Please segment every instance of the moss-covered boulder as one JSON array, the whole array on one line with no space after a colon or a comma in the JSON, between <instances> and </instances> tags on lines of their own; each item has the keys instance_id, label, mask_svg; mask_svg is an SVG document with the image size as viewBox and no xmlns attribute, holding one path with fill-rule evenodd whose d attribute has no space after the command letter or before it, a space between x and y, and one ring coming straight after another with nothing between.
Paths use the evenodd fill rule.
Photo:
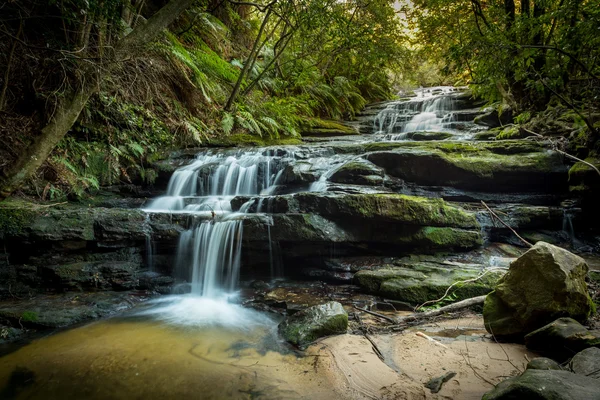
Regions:
<instances>
[{"instance_id":1,"label":"moss-covered boulder","mask_svg":"<svg viewBox=\"0 0 600 400\"><path fill-rule=\"evenodd\" d=\"M543 242L539 242L511 264L508 272L501 280L493 292L487 296L484 306L484 321L487 331L497 336L522 336L547 324L557 318L567 316L580 321L586 321L596 309L589 295L585 280L588 270L586 262L581 258L561 248Z\"/></svg>"},{"instance_id":2,"label":"moss-covered boulder","mask_svg":"<svg viewBox=\"0 0 600 400\"><path fill-rule=\"evenodd\" d=\"M382 169L363 159L358 160L353 160L345 163L331 173L328 180L332 182L339 183L374 186L383 184L384 173Z\"/></svg>"},{"instance_id":3,"label":"moss-covered boulder","mask_svg":"<svg viewBox=\"0 0 600 400\"><path fill-rule=\"evenodd\" d=\"M600 399L600 381L595 379L565 371L528 369L519 377L507 379L499 384L492 390L483 396L481 400L509 400L524 399L547 400L578 400L582 399L591 400L596 400Z\"/></svg>"},{"instance_id":4,"label":"moss-covered boulder","mask_svg":"<svg viewBox=\"0 0 600 400\"><path fill-rule=\"evenodd\" d=\"M455 142L451 141L433 142L411 142L398 144L378 143L364 146L364 150L369 151L364 157L374 164L384 169L388 175L421 185L449 186L462 189L492 192L532 192L536 191L551 192L561 192L567 190L567 170L560 155L538 145L522 141L507 140L495 142Z\"/></svg>"},{"instance_id":5,"label":"moss-covered boulder","mask_svg":"<svg viewBox=\"0 0 600 400\"><path fill-rule=\"evenodd\" d=\"M590 347L596 346L600 346L600 332L590 331L578 322L571 318L560 318L530 333L525 336L525 343L529 349L548 356L556 360L563 361L572 357L578 352Z\"/></svg>"},{"instance_id":6,"label":"moss-covered boulder","mask_svg":"<svg viewBox=\"0 0 600 400\"><path fill-rule=\"evenodd\" d=\"M287 318L278 326L279 332L285 340L300 347L304 347L319 338L325 336L345 333L348 326L348 316L342 305L337 302L329 302L324 304L310 307Z\"/></svg>"},{"instance_id":7,"label":"moss-covered boulder","mask_svg":"<svg viewBox=\"0 0 600 400\"><path fill-rule=\"evenodd\" d=\"M489 272L478 281L463 283L458 283L478 277L482 272L480 268L449 266L442 266L426 263L415 263L404 266L388 266L373 270L363 270L356 273L354 277L354 282L370 293L414 304L420 304L424 302L441 298L450 286L457 283L453 290L449 294L456 301L489 293L503 274L499 271Z\"/></svg>"},{"instance_id":8,"label":"moss-covered boulder","mask_svg":"<svg viewBox=\"0 0 600 400\"><path fill-rule=\"evenodd\" d=\"M424 141L443 140L448 139L454 136L453 134L446 132L407 132L405 138L409 140L420 141Z\"/></svg>"},{"instance_id":9,"label":"moss-covered boulder","mask_svg":"<svg viewBox=\"0 0 600 400\"><path fill-rule=\"evenodd\" d=\"M338 121L317 119L315 119L310 122L310 126L303 129L301 133L302 136L309 136L328 137L337 136L358 135L358 131L352 127L346 125Z\"/></svg>"},{"instance_id":10,"label":"moss-covered boulder","mask_svg":"<svg viewBox=\"0 0 600 400\"><path fill-rule=\"evenodd\" d=\"M317 193L302 193L293 197L300 212L314 213L335 219L342 218L354 218L365 219L369 221L385 221L413 225L470 228L478 228L479 224L473 214L468 213L459 207L448 204L441 199L434 199L398 194L367 194L333 195Z\"/></svg>"}]
</instances>

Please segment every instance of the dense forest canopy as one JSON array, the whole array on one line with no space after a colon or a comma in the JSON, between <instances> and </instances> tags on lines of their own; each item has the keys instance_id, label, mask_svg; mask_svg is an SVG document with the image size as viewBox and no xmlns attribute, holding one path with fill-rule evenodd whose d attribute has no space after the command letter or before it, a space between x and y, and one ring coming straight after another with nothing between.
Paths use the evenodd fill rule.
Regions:
<instances>
[{"instance_id":1,"label":"dense forest canopy","mask_svg":"<svg viewBox=\"0 0 600 400\"><path fill-rule=\"evenodd\" d=\"M268 2L185 0L159 1L137 0L29 0L3 3L0 24L1 81L0 96L3 184L4 197L21 187L46 199L73 194L77 196L104 185L140 179L150 183L157 174L145 166L167 149L201 145L227 138L258 143L297 137L303 130L331 124L330 119L352 118L367 103L392 98L398 89L439 83L468 84L474 93L503 108L510 107L519 122L527 123L534 114L555 106L571 116L572 123L579 124L577 143L588 150L596 144L600 98L600 8L595 0L526 1L418 0L400 6L389 0L279 0Z\"/></svg>"}]
</instances>

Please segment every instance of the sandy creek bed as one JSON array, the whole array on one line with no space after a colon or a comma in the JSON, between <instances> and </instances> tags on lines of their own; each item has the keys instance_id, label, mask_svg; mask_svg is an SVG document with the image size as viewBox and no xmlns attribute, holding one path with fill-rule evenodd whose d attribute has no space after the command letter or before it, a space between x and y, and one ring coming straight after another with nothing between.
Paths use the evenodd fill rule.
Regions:
<instances>
[{"instance_id":1,"label":"sandy creek bed","mask_svg":"<svg viewBox=\"0 0 600 400\"><path fill-rule=\"evenodd\" d=\"M401 333L372 335L372 339L384 356L384 363L378 358L371 343L363 336L349 334L325 338L301 353L287 347L276 335L276 321L254 311L248 311L245 328L198 326L188 323L183 326L156 316L127 316L105 320L55 334L32 342L0 358L0 398L35 399L222 399L226 398L243 399L478 399L496 383L523 370L529 358L535 357L520 345L496 343L484 333L481 317L473 316L414 327ZM422 384L449 371L456 372L456 376L446 383L438 394L432 394ZM443 346L415 334L419 331L438 340Z\"/></svg>"}]
</instances>

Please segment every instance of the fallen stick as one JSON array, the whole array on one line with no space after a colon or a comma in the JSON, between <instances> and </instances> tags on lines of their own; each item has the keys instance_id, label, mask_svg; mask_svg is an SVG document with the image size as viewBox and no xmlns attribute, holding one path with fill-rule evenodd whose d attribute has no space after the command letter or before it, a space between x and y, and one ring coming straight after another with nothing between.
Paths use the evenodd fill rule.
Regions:
<instances>
[{"instance_id":1,"label":"fallen stick","mask_svg":"<svg viewBox=\"0 0 600 400\"><path fill-rule=\"evenodd\" d=\"M523 238L511 227L506 223L493 211L487 205L484 201L481 201L481 203L492 215L494 217L502 224L507 228L513 232L518 238L530 247L534 246L529 242Z\"/></svg>"},{"instance_id":2,"label":"fallen stick","mask_svg":"<svg viewBox=\"0 0 600 400\"><path fill-rule=\"evenodd\" d=\"M467 299L442 307L438 309L422 313L419 313L409 316L399 318L394 322L398 325L412 320L419 319L425 319L440 315L449 312L453 312L476 305L480 305L484 303L486 295L475 297Z\"/></svg>"},{"instance_id":3,"label":"fallen stick","mask_svg":"<svg viewBox=\"0 0 600 400\"><path fill-rule=\"evenodd\" d=\"M395 324L396 322L396 320L392 318L375 312L365 309L358 307L354 305L353 307L356 309L375 316L385 320L391 323Z\"/></svg>"},{"instance_id":4,"label":"fallen stick","mask_svg":"<svg viewBox=\"0 0 600 400\"><path fill-rule=\"evenodd\" d=\"M422 337L435 344L444 348L448 349L448 347L437 340L421 332L416 332L416 336Z\"/></svg>"}]
</instances>

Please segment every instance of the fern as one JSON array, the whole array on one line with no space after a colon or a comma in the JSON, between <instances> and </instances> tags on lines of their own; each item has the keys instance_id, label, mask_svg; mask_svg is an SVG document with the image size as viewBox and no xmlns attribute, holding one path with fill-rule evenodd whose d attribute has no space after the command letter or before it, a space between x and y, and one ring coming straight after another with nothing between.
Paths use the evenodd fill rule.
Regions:
<instances>
[{"instance_id":1,"label":"fern","mask_svg":"<svg viewBox=\"0 0 600 400\"><path fill-rule=\"evenodd\" d=\"M225 135L229 135L232 132L235 122L234 118L232 114L227 112L224 112L223 117L221 121L221 126Z\"/></svg>"}]
</instances>

